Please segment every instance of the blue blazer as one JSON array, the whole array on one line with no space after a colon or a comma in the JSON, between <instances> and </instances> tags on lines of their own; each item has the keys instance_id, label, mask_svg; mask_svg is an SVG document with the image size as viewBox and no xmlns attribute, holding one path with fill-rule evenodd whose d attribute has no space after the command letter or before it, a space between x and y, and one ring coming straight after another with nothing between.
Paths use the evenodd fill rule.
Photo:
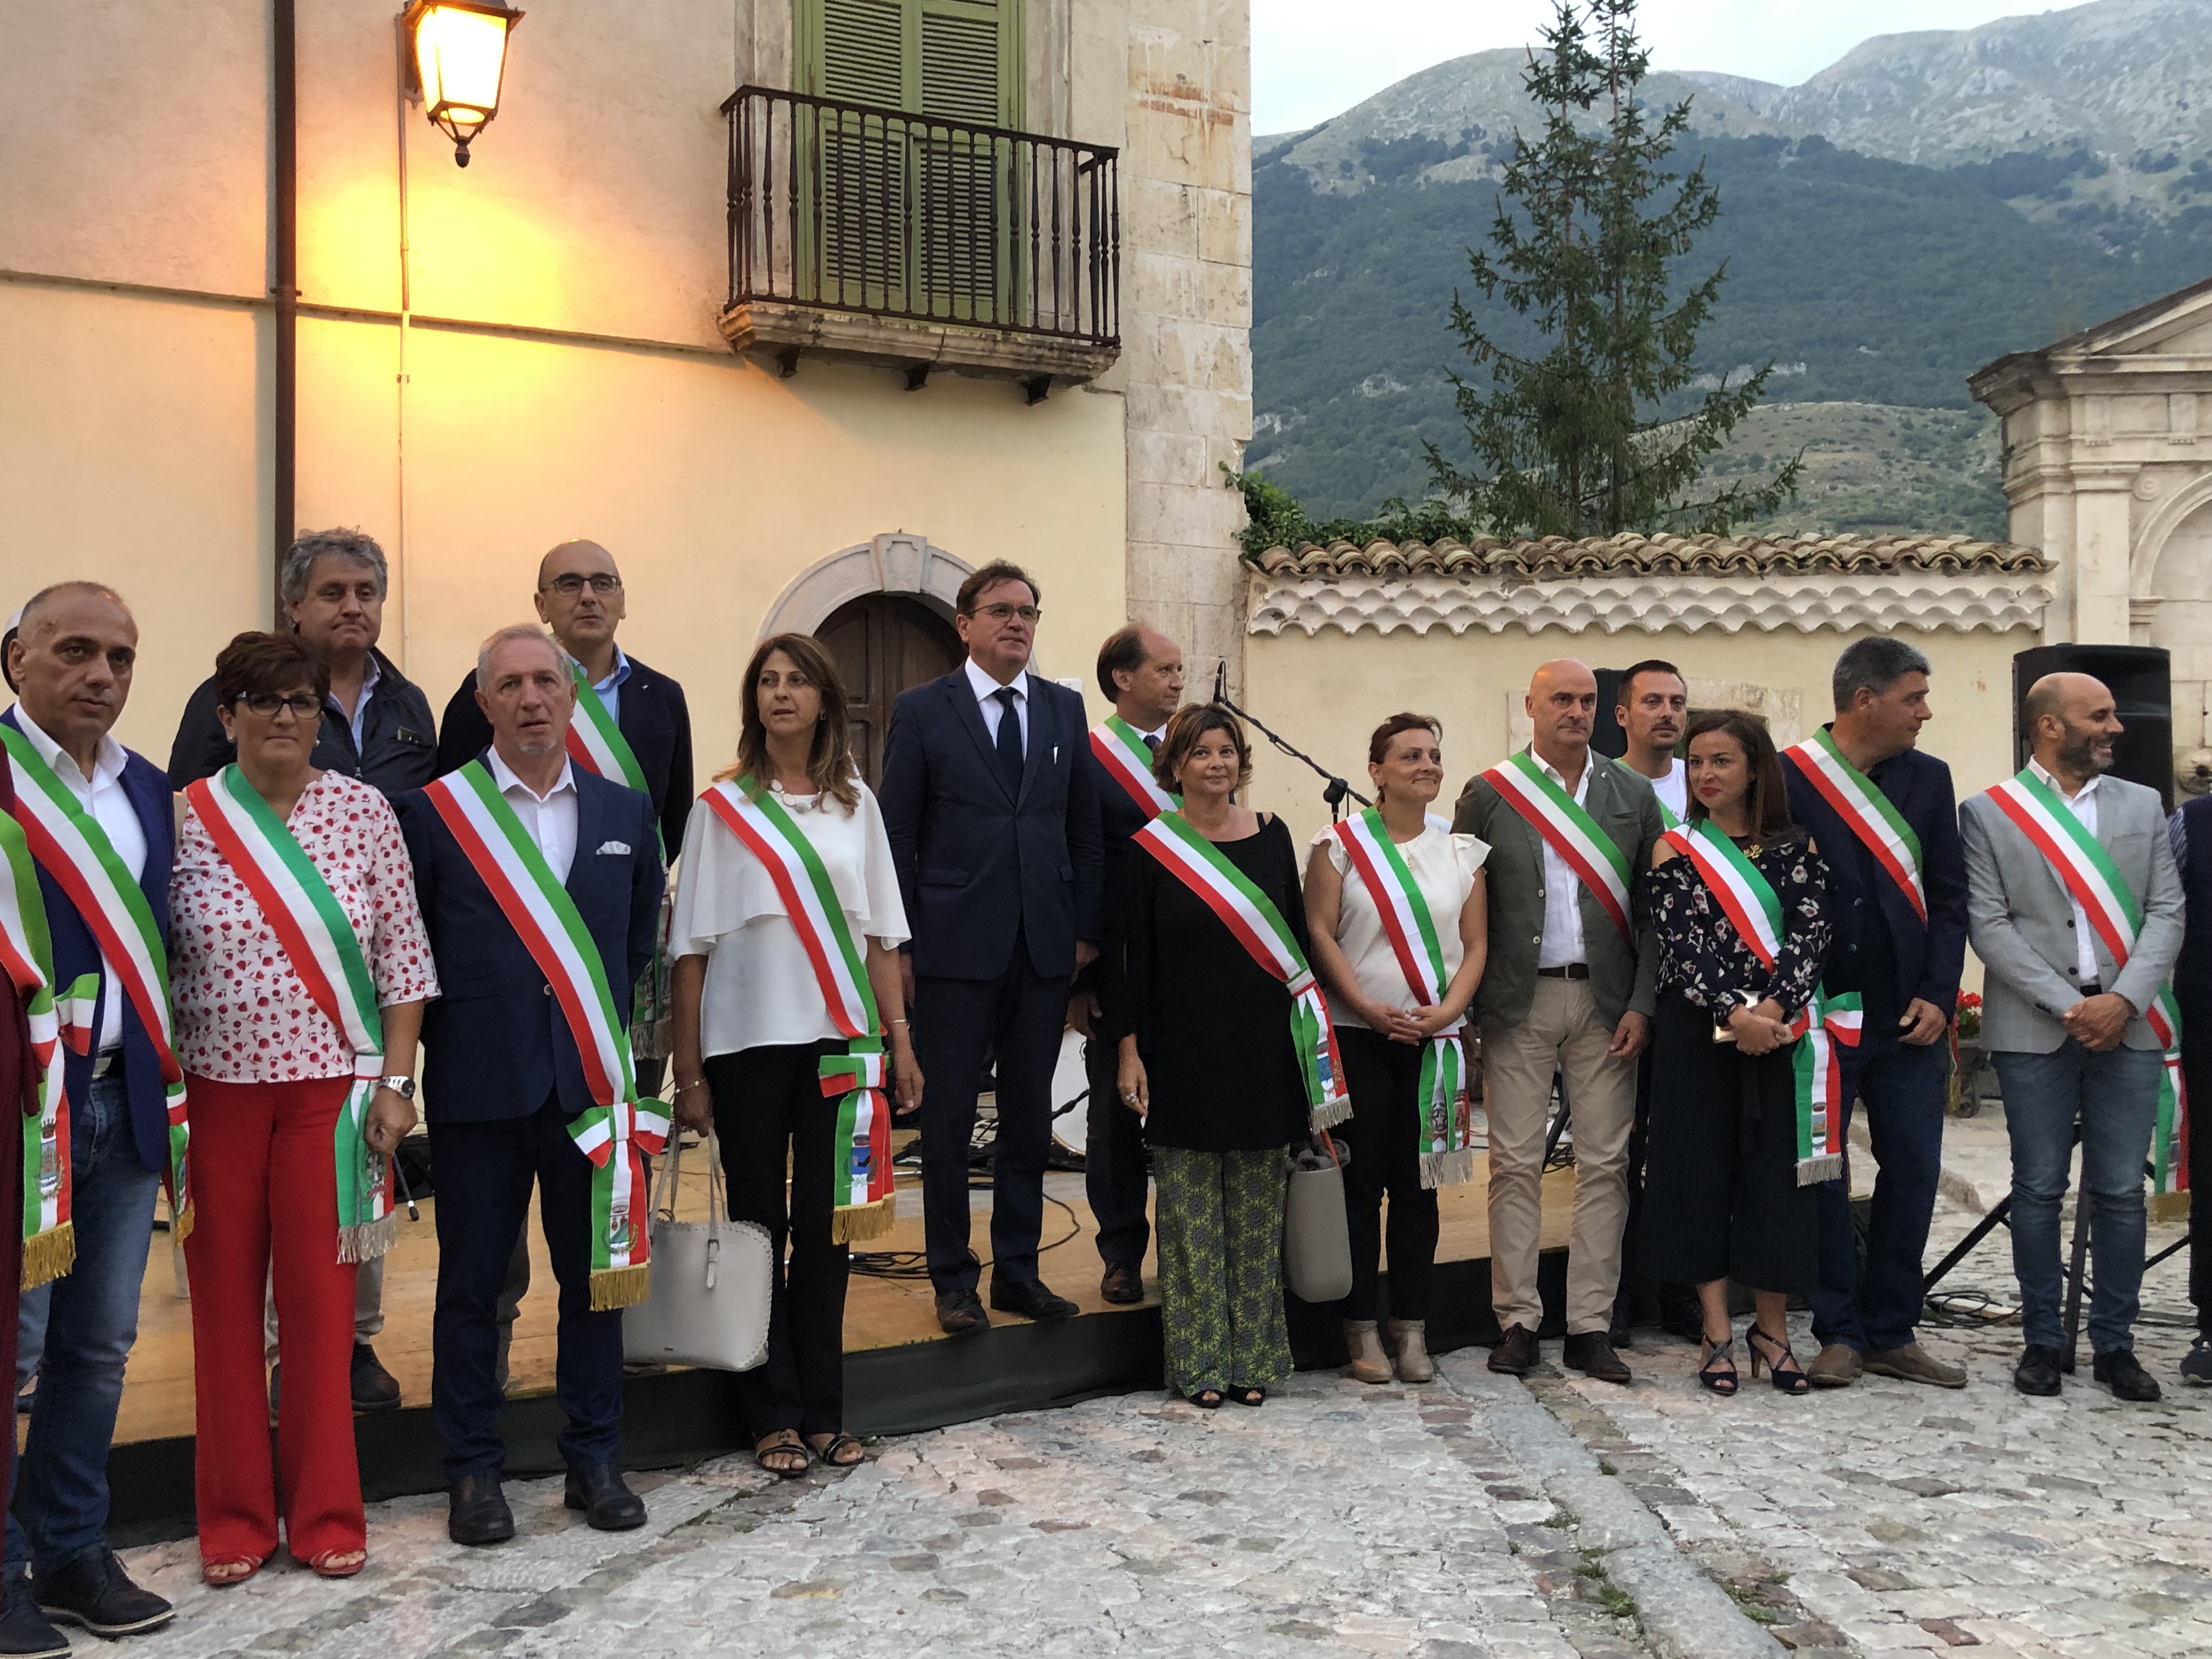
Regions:
<instances>
[{"instance_id":1,"label":"blue blazer","mask_svg":"<svg viewBox=\"0 0 2212 1659\"><path fill-rule=\"evenodd\" d=\"M1101 955L1079 979L1078 988L1094 991L1101 1003L1101 1037L1114 1042L1127 1030L1122 955L1125 936L1122 917L1127 897L1127 867L1133 839L1151 819L1091 750L1086 733L1084 761L1097 801L1102 842Z\"/></svg>"},{"instance_id":2,"label":"blue blazer","mask_svg":"<svg viewBox=\"0 0 2212 1659\"><path fill-rule=\"evenodd\" d=\"M1792 763L1784 764L1793 817L1811 832L1827 865L1834 938L1823 983L1833 991L1859 990L1866 995L1868 1036L1893 1036L1895 1021L1911 1000L1923 999L1948 1015L1959 994L1967 932L1967 891L1964 854L1950 770L1945 763L1912 748L1877 764L1868 775L1914 832L1920 843L1929 916L1925 925L1903 891ZM1873 928L1883 928L1896 974L1888 983L1874 983L1883 941L1869 938Z\"/></svg>"},{"instance_id":3,"label":"blue blazer","mask_svg":"<svg viewBox=\"0 0 2212 1659\"><path fill-rule=\"evenodd\" d=\"M140 881L166 949L169 933L169 889L173 861L175 820L166 774L135 751L127 751L122 783L146 839L147 854ZM166 1094L155 1045L132 1004L126 998L122 1009L122 1060L129 1099L134 1148L143 1166L160 1172L168 1170L168 1131ZM38 875L48 921L58 981L64 985L101 967L98 942L72 901L41 867ZM84 1103L90 1087L93 1055L79 1056L64 1044L64 1091L72 1104ZM101 974L93 1018L94 1034L104 1025L108 1001L118 989ZM0 717L21 730L14 708Z\"/></svg>"},{"instance_id":4,"label":"blue blazer","mask_svg":"<svg viewBox=\"0 0 2212 1659\"><path fill-rule=\"evenodd\" d=\"M538 964L424 792L417 789L397 803L443 994L424 1011L423 1111L431 1121L485 1121L529 1116L555 1097L570 1116L592 1105L574 1037ZM662 884L648 798L578 768L573 773L578 797L577 850L565 886L600 953L620 1017L627 1025L633 988L653 955Z\"/></svg>"},{"instance_id":5,"label":"blue blazer","mask_svg":"<svg viewBox=\"0 0 2212 1659\"><path fill-rule=\"evenodd\" d=\"M1083 699L1073 691L1030 674L1025 761L1018 799L1009 789L963 665L950 674L902 694L891 713L878 793L913 938L913 963L918 975L989 981L1007 970L1018 934L1025 939L1033 971L1045 978L1073 975L1077 939L1101 938L1101 840Z\"/></svg>"}]
</instances>

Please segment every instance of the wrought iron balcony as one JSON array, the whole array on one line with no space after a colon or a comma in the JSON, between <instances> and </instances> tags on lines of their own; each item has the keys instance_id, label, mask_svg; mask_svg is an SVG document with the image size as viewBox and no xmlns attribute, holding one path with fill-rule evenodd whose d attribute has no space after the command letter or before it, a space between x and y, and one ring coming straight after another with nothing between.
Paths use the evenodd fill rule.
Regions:
<instances>
[{"instance_id":1,"label":"wrought iron balcony","mask_svg":"<svg viewBox=\"0 0 2212 1659\"><path fill-rule=\"evenodd\" d=\"M1024 381L1034 402L1052 385L1093 379L1118 356L1119 222L1115 149L776 89L744 87L722 106L729 123L730 295L720 330L735 349L771 354L789 374L805 354L903 368L915 386L936 368Z\"/></svg>"}]
</instances>

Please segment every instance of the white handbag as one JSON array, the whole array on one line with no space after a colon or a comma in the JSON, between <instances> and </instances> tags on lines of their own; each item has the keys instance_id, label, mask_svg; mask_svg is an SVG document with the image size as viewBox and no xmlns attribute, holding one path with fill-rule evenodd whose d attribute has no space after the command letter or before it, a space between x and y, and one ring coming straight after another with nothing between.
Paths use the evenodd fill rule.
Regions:
<instances>
[{"instance_id":1,"label":"white handbag","mask_svg":"<svg viewBox=\"0 0 2212 1659\"><path fill-rule=\"evenodd\" d=\"M768 1231L755 1223L729 1220L719 1148L711 1135L707 1139L710 1219L684 1223L675 1219L683 1156L681 1139L672 1135L669 1152L659 1160L650 1221L652 1281L649 1299L624 1311L623 1341L625 1360L740 1371L759 1366L767 1358L774 1254Z\"/></svg>"}]
</instances>

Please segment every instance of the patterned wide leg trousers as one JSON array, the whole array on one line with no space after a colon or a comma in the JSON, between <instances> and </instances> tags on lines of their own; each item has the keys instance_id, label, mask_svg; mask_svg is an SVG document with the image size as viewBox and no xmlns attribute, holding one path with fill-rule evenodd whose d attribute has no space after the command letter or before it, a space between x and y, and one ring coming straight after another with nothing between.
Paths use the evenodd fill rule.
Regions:
<instances>
[{"instance_id":1,"label":"patterned wide leg trousers","mask_svg":"<svg viewBox=\"0 0 2212 1659\"><path fill-rule=\"evenodd\" d=\"M1168 1390L1185 1399L1205 1390L1272 1387L1287 1380L1292 1367L1285 1318L1280 1261L1286 1185L1285 1148L1212 1153L1155 1146L1158 1255Z\"/></svg>"}]
</instances>

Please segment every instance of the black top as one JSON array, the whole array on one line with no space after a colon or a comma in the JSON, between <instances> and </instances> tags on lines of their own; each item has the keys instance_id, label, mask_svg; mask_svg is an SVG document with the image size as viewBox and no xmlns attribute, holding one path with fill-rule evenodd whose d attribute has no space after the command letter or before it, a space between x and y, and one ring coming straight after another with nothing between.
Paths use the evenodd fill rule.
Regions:
<instances>
[{"instance_id":1,"label":"black top","mask_svg":"<svg viewBox=\"0 0 2212 1659\"><path fill-rule=\"evenodd\" d=\"M1291 997L1284 985L1258 964L1202 899L1143 848L1130 848L1122 917L1126 938L1127 1010L1132 1013L1151 1091L1146 1136L1152 1144L1202 1152L1266 1149L1305 1139L1308 1109L1290 1025ZM1310 949L1296 854L1287 828L1272 817L1251 837L1213 845L1282 915L1303 951Z\"/></svg>"},{"instance_id":2,"label":"black top","mask_svg":"<svg viewBox=\"0 0 2212 1659\"><path fill-rule=\"evenodd\" d=\"M428 700L419 688L398 672L382 652L371 648L380 674L363 714L362 745L356 750L349 721L333 696L327 703L311 757L312 766L367 782L391 799L428 784L437 775L435 729ZM171 789L179 791L196 780L214 775L236 758L234 744L224 736L217 711L216 681L211 675L188 698L173 744L167 770Z\"/></svg>"},{"instance_id":3,"label":"black top","mask_svg":"<svg viewBox=\"0 0 2212 1659\"><path fill-rule=\"evenodd\" d=\"M1680 854L1655 868L1644 885L1647 924L1658 940L1660 985L1680 990L1689 1001L1716 1012L1771 998L1783 1008L1784 1019L1792 1018L1820 982L1832 935L1826 891L1827 867L1802 831L1765 840L1737 838L1735 842L1773 888L1783 908L1783 944L1774 970L1768 970L1746 944L1689 857Z\"/></svg>"}]
</instances>

